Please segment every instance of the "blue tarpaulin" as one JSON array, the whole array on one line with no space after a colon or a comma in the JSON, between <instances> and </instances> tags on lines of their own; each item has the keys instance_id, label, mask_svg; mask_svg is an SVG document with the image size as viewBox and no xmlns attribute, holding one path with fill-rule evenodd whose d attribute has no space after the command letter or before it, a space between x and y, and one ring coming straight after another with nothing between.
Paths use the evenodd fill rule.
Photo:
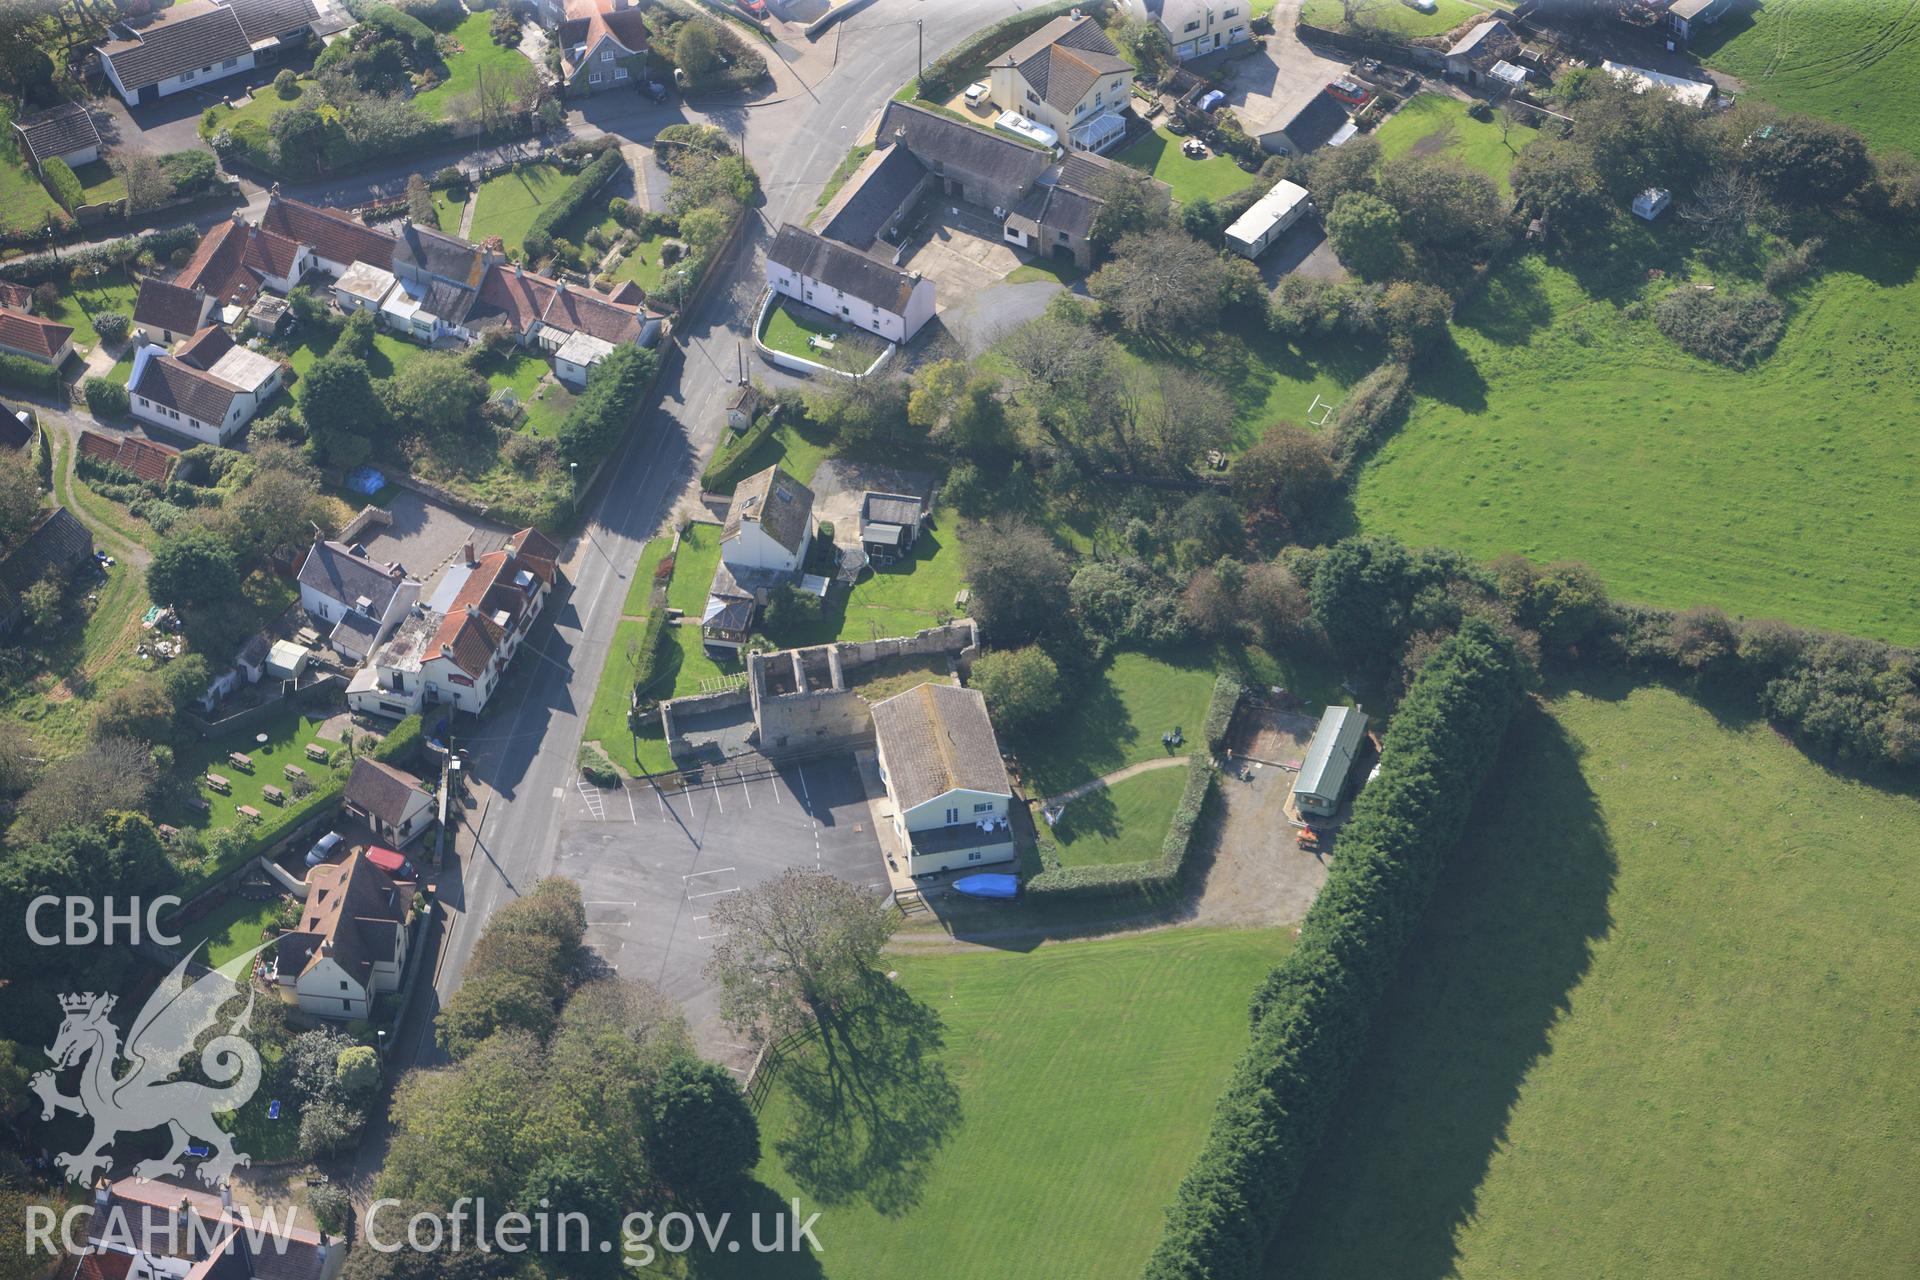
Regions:
<instances>
[{"instance_id":1,"label":"blue tarpaulin","mask_svg":"<svg viewBox=\"0 0 1920 1280\"><path fill-rule=\"evenodd\" d=\"M345 482L349 490L370 496L376 494L387 485L384 475L379 469L369 466L362 466L350 473Z\"/></svg>"},{"instance_id":2,"label":"blue tarpaulin","mask_svg":"<svg viewBox=\"0 0 1920 1280\"><path fill-rule=\"evenodd\" d=\"M1011 874L994 874L986 873L966 876L954 881L952 888L962 894L979 898L1008 899L1016 897L1018 892L1018 877Z\"/></svg>"}]
</instances>

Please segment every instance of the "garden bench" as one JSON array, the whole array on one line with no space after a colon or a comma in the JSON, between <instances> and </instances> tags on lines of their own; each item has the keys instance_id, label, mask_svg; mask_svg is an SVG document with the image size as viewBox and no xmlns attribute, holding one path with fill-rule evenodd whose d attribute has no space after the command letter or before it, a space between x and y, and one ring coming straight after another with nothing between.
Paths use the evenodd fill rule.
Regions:
<instances>
[{"instance_id":1,"label":"garden bench","mask_svg":"<svg viewBox=\"0 0 1920 1280\"><path fill-rule=\"evenodd\" d=\"M224 795L230 794L231 786L230 781L224 776L211 772L206 775L206 783L209 788Z\"/></svg>"},{"instance_id":2,"label":"garden bench","mask_svg":"<svg viewBox=\"0 0 1920 1280\"><path fill-rule=\"evenodd\" d=\"M268 802L278 805L284 805L286 800L285 794L278 786L266 785L263 789L263 796Z\"/></svg>"}]
</instances>

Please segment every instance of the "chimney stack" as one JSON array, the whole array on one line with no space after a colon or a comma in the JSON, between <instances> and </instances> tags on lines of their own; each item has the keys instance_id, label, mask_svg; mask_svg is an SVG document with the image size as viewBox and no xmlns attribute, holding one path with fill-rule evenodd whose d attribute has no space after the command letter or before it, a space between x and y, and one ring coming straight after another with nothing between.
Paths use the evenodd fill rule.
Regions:
<instances>
[{"instance_id":1,"label":"chimney stack","mask_svg":"<svg viewBox=\"0 0 1920 1280\"><path fill-rule=\"evenodd\" d=\"M96 1182L94 1188L94 1204L97 1209L106 1209L111 1193L111 1184L105 1176L101 1176Z\"/></svg>"},{"instance_id":2,"label":"chimney stack","mask_svg":"<svg viewBox=\"0 0 1920 1280\"><path fill-rule=\"evenodd\" d=\"M464 563L471 565L476 562L474 543L470 540L463 545L463 559Z\"/></svg>"},{"instance_id":3,"label":"chimney stack","mask_svg":"<svg viewBox=\"0 0 1920 1280\"><path fill-rule=\"evenodd\" d=\"M329 1252L330 1239L326 1231L321 1231L319 1241L316 1247L316 1259L321 1265L323 1271Z\"/></svg>"}]
</instances>

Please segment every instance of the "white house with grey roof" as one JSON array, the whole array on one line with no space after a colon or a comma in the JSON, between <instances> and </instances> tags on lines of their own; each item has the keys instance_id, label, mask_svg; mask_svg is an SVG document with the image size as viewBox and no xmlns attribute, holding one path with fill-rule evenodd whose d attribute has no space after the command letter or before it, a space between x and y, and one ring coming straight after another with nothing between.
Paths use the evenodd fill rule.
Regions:
<instances>
[{"instance_id":1,"label":"white house with grey roof","mask_svg":"<svg viewBox=\"0 0 1920 1280\"><path fill-rule=\"evenodd\" d=\"M981 692L953 685L926 683L873 705L877 763L892 808L891 823L906 857L908 874L915 876L1011 861L1017 855L1008 817L1013 791Z\"/></svg>"},{"instance_id":2,"label":"white house with grey roof","mask_svg":"<svg viewBox=\"0 0 1920 1280\"><path fill-rule=\"evenodd\" d=\"M356 664L364 661L411 611L421 592L422 584L410 578L398 564L380 564L368 557L363 549L331 540L315 540L298 574L302 607L328 632L330 645L345 658Z\"/></svg>"},{"instance_id":3,"label":"white house with grey roof","mask_svg":"<svg viewBox=\"0 0 1920 1280\"><path fill-rule=\"evenodd\" d=\"M1128 14L1160 28L1178 60L1187 61L1249 39L1252 8L1250 0L1122 0Z\"/></svg>"},{"instance_id":4,"label":"white house with grey roof","mask_svg":"<svg viewBox=\"0 0 1920 1280\"><path fill-rule=\"evenodd\" d=\"M787 223L782 227L765 259L766 282L773 291L896 343L909 342L936 312L934 283L916 272L904 272L839 243Z\"/></svg>"},{"instance_id":5,"label":"white house with grey roof","mask_svg":"<svg viewBox=\"0 0 1920 1280\"><path fill-rule=\"evenodd\" d=\"M47 160L57 158L75 168L99 159L102 141L89 109L83 103L66 103L16 121L13 127L37 172Z\"/></svg>"},{"instance_id":6,"label":"white house with grey roof","mask_svg":"<svg viewBox=\"0 0 1920 1280\"><path fill-rule=\"evenodd\" d=\"M737 651L746 643L758 612L768 603L771 593L798 575L805 563L814 531L812 491L775 465L738 483L722 528L720 561L716 565L701 619L703 642L713 648Z\"/></svg>"},{"instance_id":7,"label":"white house with grey roof","mask_svg":"<svg viewBox=\"0 0 1920 1280\"><path fill-rule=\"evenodd\" d=\"M1054 20L993 61L989 67L990 98L997 106L1043 124L1075 149L1099 152L1109 149L1126 136L1125 114L1133 78L1133 67L1121 55L1096 18L1077 11Z\"/></svg>"},{"instance_id":8,"label":"white house with grey roof","mask_svg":"<svg viewBox=\"0 0 1920 1280\"><path fill-rule=\"evenodd\" d=\"M234 8L207 0L191 0L160 11L151 21L140 27L116 26L111 31L119 37L96 47L100 64L108 81L129 106L144 104L255 68L255 50Z\"/></svg>"}]
</instances>

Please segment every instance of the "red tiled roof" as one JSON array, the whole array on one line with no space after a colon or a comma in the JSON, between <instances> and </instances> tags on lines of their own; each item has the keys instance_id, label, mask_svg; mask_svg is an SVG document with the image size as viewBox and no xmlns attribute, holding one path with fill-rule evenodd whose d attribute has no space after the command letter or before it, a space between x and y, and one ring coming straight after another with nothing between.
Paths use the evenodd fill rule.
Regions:
<instances>
[{"instance_id":1,"label":"red tiled roof","mask_svg":"<svg viewBox=\"0 0 1920 1280\"><path fill-rule=\"evenodd\" d=\"M366 226L347 214L275 195L271 196L261 220L262 227L276 234L310 246L323 258L340 263L364 262L384 270L391 270L395 240L391 235Z\"/></svg>"},{"instance_id":2,"label":"red tiled roof","mask_svg":"<svg viewBox=\"0 0 1920 1280\"><path fill-rule=\"evenodd\" d=\"M112 1250L91 1252L82 1256L73 1274L73 1280L125 1280L133 1263L133 1254Z\"/></svg>"},{"instance_id":3,"label":"red tiled roof","mask_svg":"<svg viewBox=\"0 0 1920 1280\"><path fill-rule=\"evenodd\" d=\"M481 304L501 310L516 333L524 334L538 319L552 298L554 282L518 267L504 267L496 265L483 278L479 293Z\"/></svg>"},{"instance_id":4,"label":"red tiled roof","mask_svg":"<svg viewBox=\"0 0 1920 1280\"><path fill-rule=\"evenodd\" d=\"M488 594L497 583L513 558L511 552L499 550L480 557L452 601L451 610L483 605Z\"/></svg>"},{"instance_id":5,"label":"red tiled roof","mask_svg":"<svg viewBox=\"0 0 1920 1280\"><path fill-rule=\"evenodd\" d=\"M72 327L37 317L6 307L0 307L0 345L50 362L75 332Z\"/></svg>"},{"instance_id":6,"label":"red tiled roof","mask_svg":"<svg viewBox=\"0 0 1920 1280\"><path fill-rule=\"evenodd\" d=\"M24 312L30 312L34 303L32 290L26 286L10 282L0 281L0 305L9 308Z\"/></svg>"},{"instance_id":7,"label":"red tiled roof","mask_svg":"<svg viewBox=\"0 0 1920 1280\"><path fill-rule=\"evenodd\" d=\"M504 630L474 607L455 607L444 619L430 647L433 655L447 657L469 675L477 679L483 674L490 660L504 639Z\"/></svg>"},{"instance_id":8,"label":"red tiled roof","mask_svg":"<svg viewBox=\"0 0 1920 1280\"><path fill-rule=\"evenodd\" d=\"M164 482L179 451L132 435L110 436L83 429L79 439L79 453L96 458L136 475L142 480L156 484Z\"/></svg>"},{"instance_id":9,"label":"red tiled roof","mask_svg":"<svg viewBox=\"0 0 1920 1280\"><path fill-rule=\"evenodd\" d=\"M538 321L565 332L584 332L614 344L637 341L643 330L643 320L650 315L643 307L529 272L519 267L495 265L483 277L478 295L482 304L502 311L516 332L525 335Z\"/></svg>"},{"instance_id":10,"label":"red tiled roof","mask_svg":"<svg viewBox=\"0 0 1920 1280\"><path fill-rule=\"evenodd\" d=\"M224 302L249 304L258 291L258 273L284 278L292 271L300 242L276 232L248 226L235 218L209 229L192 258L173 283L185 289L202 288Z\"/></svg>"},{"instance_id":11,"label":"red tiled roof","mask_svg":"<svg viewBox=\"0 0 1920 1280\"><path fill-rule=\"evenodd\" d=\"M573 288L557 289L542 319L544 323L569 332L583 332L614 344L635 342L643 332L638 308L612 302L600 295Z\"/></svg>"}]
</instances>

